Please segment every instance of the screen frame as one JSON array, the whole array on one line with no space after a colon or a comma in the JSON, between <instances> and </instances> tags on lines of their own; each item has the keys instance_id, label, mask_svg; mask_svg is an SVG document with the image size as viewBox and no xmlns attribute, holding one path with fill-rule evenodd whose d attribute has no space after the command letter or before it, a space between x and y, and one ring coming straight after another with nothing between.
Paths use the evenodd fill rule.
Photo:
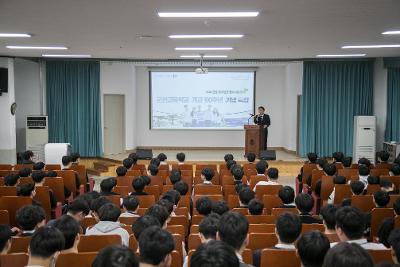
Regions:
<instances>
[{"instance_id":1,"label":"screen frame","mask_svg":"<svg viewBox=\"0 0 400 267\"><path fill-rule=\"evenodd\" d=\"M149 81L149 130L153 131L213 131L242 131L245 129L234 129L212 128L173 128L167 129L153 128L152 125L152 84L152 72L194 72L194 70L185 68L183 69L174 68L162 69L159 68L155 69L150 68L152 69L148 69ZM252 69L240 68L231 69L227 68L208 68L208 72L252 72L254 76L253 81L253 114L255 114L256 106L256 81L257 69L251 68Z\"/></svg>"}]
</instances>

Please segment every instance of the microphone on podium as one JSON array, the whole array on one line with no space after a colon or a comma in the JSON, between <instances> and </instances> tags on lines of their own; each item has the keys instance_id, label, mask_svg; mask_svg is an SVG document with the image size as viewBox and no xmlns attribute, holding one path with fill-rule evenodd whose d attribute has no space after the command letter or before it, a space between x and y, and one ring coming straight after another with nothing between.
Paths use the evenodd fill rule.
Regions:
<instances>
[{"instance_id":1,"label":"microphone on podium","mask_svg":"<svg viewBox=\"0 0 400 267\"><path fill-rule=\"evenodd\" d=\"M249 114L250 116L248 119L248 125L250 125L250 119L256 115L251 113Z\"/></svg>"}]
</instances>

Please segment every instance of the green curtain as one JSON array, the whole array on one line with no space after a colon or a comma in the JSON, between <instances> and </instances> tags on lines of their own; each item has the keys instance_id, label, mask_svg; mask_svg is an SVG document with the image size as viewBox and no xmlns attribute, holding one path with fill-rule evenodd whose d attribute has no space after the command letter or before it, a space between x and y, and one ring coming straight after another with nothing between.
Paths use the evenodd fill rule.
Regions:
<instances>
[{"instance_id":1,"label":"green curtain","mask_svg":"<svg viewBox=\"0 0 400 267\"><path fill-rule=\"evenodd\" d=\"M90 157L99 156L102 154L101 118L100 99L100 65L98 61L46 61L47 112L49 117L49 142L62 142L71 143L73 151L79 152L82 156Z\"/></svg>"},{"instance_id":2,"label":"green curtain","mask_svg":"<svg viewBox=\"0 0 400 267\"><path fill-rule=\"evenodd\" d=\"M387 73L387 113L385 135L385 141L400 141L400 64L399 67L392 67L388 68Z\"/></svg>"},{"instance_id":3,"label":"green curtain","mask_svg":"<svg viewBox=\"0 0 400 267\"><path fill-rule=\"evenodd\" d=\"M354 116L359 115L372 115L373 109L373 60L363 60L359 61L305 61L303 71L303 83L301 107L300 138L300 153L303 157L309 152L316 152L320 156L329 156L336 151L341 151L347 155L352 155L353 127Z\"/></svg>"}]
</instances>

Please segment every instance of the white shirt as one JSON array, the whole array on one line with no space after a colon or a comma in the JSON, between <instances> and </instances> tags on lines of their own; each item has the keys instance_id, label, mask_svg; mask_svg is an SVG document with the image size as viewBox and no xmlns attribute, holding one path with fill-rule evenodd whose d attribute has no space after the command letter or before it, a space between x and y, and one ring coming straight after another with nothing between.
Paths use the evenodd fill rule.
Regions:
<instances>
[{"instance_id":1,"label":"white shirt","mask_svg":"<svg viewBox=\"0 0 400 267\"><path fill-rule=\"evenodd\" d=\"M260 185L279 185L279 183L271 180L269 181L259 181L255 186L253 189L254 192L256 192L256 187Z\"/></svg>"},{"instance_id":2,"label":"white shirt","mask_svg":"<svg viewBox=\"0 0 400 267\"><path fill-rule=\"evenodd\" d=\"M363 238L362 239L352 240L347 241L347 243L354 243L359 245L363 248L367 250L385 250L387 249L384 245L380 243L376 243L368 242L367 239ZM336 243L331 243L331 247L332 247L338 244L340 242L334 242Z\"/></svg>"},{"instance_id":3,"label":"white shirt","mask_svg":"<svg viewBox=\"0 0 400 267\"><path fill-rule=\"evenodd\" d=\"M235 253L240 263L244 263L242 256L242 255L235 251Z\"/></svg>"},{"instance_id":4,"label":"white shirt","mask_svg":"<svg viewBox=\"0 0 400 267\"><path fill-rule=\"evenodd\" d=\"M274 247L278 249L285 249L292 250L296 250L296 246L295 248L294 244L285 244L279 243L274 246Z\"/></svg>"},{"instance_id":5,"label":"white shirt","mask_svg":"<svg viewBox=\"0 0 400 267\"><path fill-rule=\"evenodd\" d=\"M363 182L365 188L368 184L368 179L369 175L365 176L361 176L360 174L359 179L362 183Z\"/></svg>"}]
</instances>

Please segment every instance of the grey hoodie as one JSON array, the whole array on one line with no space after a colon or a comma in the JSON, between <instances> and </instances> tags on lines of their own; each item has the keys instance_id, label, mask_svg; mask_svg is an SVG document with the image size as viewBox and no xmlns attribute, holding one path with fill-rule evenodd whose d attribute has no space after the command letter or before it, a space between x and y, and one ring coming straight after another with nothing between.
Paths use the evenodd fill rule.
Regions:
<instances>
[{"instance_id":1,"label":"grey hoodie","mask_svg":"<svg viewBox=\"0 0 400 267\"><path fill-rule=\"evenodd\" d=\"M87 235L121 235L122 245L129 246L129 234L126 230L122 228L119 222L105 221L101 221L92 227L87 229L86 234Z\"/></svg>"}]
</instances>

